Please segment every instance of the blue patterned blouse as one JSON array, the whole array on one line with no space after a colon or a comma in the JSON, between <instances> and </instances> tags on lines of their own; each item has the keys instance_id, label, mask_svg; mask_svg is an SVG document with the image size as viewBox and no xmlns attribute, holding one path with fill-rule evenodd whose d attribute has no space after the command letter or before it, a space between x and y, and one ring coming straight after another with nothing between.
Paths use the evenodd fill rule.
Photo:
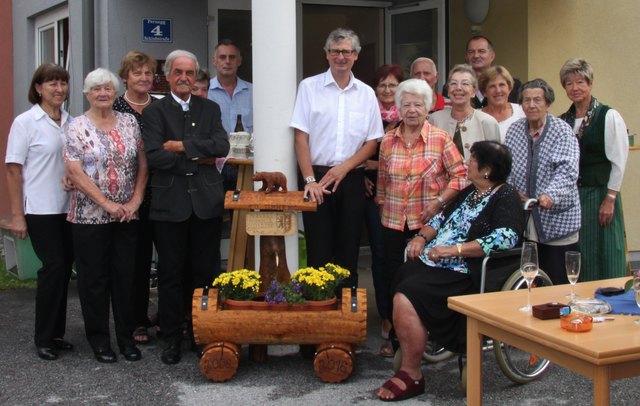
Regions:
<instances>
[{"instance_id":1,"label":"blue patterned blouse","mask_svg":"<svg viewBox=\"0 0 640 406\"><path fill-rule=\"evenodd\" d=\"M438 235L426 245L420 258L428 266L443 268L463 273L469 273L466 257L454 257L444 258L433 262L428 256L430 249L436 246L449 246L466 242L469 231L472 225L494 194L490 194L476 204L469 201L472 194L469 194L460 205L452 213L446 221L442 212L435 216L427 225L435 229ZM511 228L502 227L495 229L487 235L476 239L475 240L487 255L491 252L513 248L519 241L517 232Z\"/></svg>"}]
</instances>

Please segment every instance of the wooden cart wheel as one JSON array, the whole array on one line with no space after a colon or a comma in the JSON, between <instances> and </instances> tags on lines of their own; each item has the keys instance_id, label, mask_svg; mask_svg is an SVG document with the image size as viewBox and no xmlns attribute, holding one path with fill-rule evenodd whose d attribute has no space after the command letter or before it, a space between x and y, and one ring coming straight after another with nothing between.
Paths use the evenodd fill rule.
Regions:
<instances>
[{"instance_id":1,"label":"wooden cart wheel","mask_svg":"<svg viewBox=\"0 0 640 406\"><path fill-rule=\"evenodd\" d=\"M348 379L354 369L355 357L351 345L346 343L323 343L318 346L313 362L315 372L321 381L329 383L338 383Z\"/></svg>"},{"instance_id":2,"label":"wooden cart wheel","mask_svg":"<svg viewBox=\"0 0 640 406\"><path fill-rule=\"evenodd\" d=\"M234 343L226 342L217 342L206 345L199 363L201 373L208 379L215 382L223 382L231 379L236 374L239 362L240 354L240 347Z\"/></svg>"}]
</instances>

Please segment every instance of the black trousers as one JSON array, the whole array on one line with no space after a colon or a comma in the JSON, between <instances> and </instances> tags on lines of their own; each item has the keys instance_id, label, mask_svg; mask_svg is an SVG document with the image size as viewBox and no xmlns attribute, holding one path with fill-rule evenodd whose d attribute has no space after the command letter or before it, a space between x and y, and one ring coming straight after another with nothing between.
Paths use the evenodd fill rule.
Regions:
<instances>
[{"instance_id":1,"label":"black trousers","mask_svg":"<svg viewBox=\"0 0 640 406\"><path fill-rule=\"evenodd\" d=\"M168 342L180 341L182 334L182 327L185 317L185 310L190 308L191 297L193 289L210 285L215 277L220 274L220 245L222 222L222 217L204 220L193 214L187 221L178 222L155 221L155 240L159 258L158 276L159 280L159 309L160 327ZM191 294L187 296L184 289L185 278L192 280L189 289Z\"/></svg>"},{"instance_id":2,"label":"black trousers","mask_svg":"<svg viewBox=\"0 0 640 406\"><path fill-rule=\"evenodd\" d=\"M109 306L111 301L117 342L120 349L125 345L133 345L132 333L134 326L132 308L133 285L138 228L138 220L127 223L115 222L95 225L87 224L73 224L72 227L78 279L78 291L81 304L86 336L92 348L106 347L110 345L109 322Z\"/></svg>"},{"instance_id":3,"label":"black trousers","mask_svg":"<svg viewBox=\"0 0 640 406\"><path fill-rule=\"evenodd\" d=\"M66 327L67 296L69 280L71 275L73 262L73 250L70 224L66 220L66 214L38 215L29 214L25 216L28 231L34 251L42 263L42 267L37 274L37 281L35 315L35 327L34 342L37 347L52 347L52 338L63 338Z\"/></svg>"},{"instance_id":4,"label":"black trousers","mask_svg":"<svg viewBox=\"0 0 640 406\"><path fill-rule=\"evenodd\" d=\"M360 168L348 173L342 181L335 193L324 196L324 202L319 205L316 212L303 212L303 218L307 251L307 262L309 266L314 267L324 266L328 262L334 263L348 269L352 275L342 284L346 287L358 286L358 263L360 240L362 231L365 202L364 170ZM314 175L318 182L327 171L314 166Z\"/></svg>"},{"instance_id":5,"label":"black trousers","mask_svg":"<svg viewBox=\"0 0 640 406\"><path fill-rule=\"evenodd\" d=\"M153 223L149 218L149 213L150 207L147 205L139 208L138 235L138 239L135 257L135 269L133 285L133 296L132 309L135 327L142 326L149 327L150 323L148 315L148 311L150 282L150 274L153 251L153 246L154 234Z\"/></svg>"},{"instance_id":6,"label":"black trousers","mask_svg":"<svg viewBox=\"0 0 640 406\"><path fill-rule=\"evenodd\" d=\"M554 285L563 284L567 284L568 280L566 276L565 261L565 252L570 251L579 251L578 243L561 246L554 246L541 243L538 243L539 268L543 270L551 279Z\"/></svg>"},{"instance_id":7,"label":"black trousers","mask_svg":"<svg viewBox=\"0 0 640 406\"><path fill-rule=\"evenodd\" d=\"M391 290L397 270L404 262L404 252L407 245L408 241L417 231L410 231L406 225L403 231L382 227L386 262L386 266L384 272L384 277L385 285L389 291L390 300L388 305L389 313L384 316L391 321L392 313L393 296Z\"/></svg>"}]
</instances>

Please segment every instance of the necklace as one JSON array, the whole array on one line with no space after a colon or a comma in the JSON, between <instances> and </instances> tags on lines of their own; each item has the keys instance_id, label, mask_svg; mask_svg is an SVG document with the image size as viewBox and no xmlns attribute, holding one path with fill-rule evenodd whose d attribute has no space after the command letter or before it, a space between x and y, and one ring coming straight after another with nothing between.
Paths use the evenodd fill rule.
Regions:
<instances>
[{"instance_id":1,"label":"necklace","mask_svg":"<svg viewBox=\"0 0 640 406\"><path fill-rule=\"evenodd\" d=\"M60 115L56 117L49 114L48 115L53 121L57 121L56 122L61 120L61 113Z\"/></svg>"},{"instance_id":2,"label":"necklace","mask_svg":"<svg viewBox=\"0 0 640 406\"><path fill-rule=\"evenodd\" d=\"M478 192L478 188L475 188L473 192L470 195L468 200L470 204L474 206L481 202L483 199L490 195L495 187L495 185L493 185L483 192L479 193Z\"/></svg>"},{"instance_id":3,"label":"necklace","mask_svg":"<svg viewBox=\"0 0 640 406\"><path fill-rule=\"evenodd\" d=\"M461 120L457 120L456 127L456 128L461 130L462 131L466 131L467 129L464 123L472 117L473 117L475 110L472 110L470 114L465 117Z\"/></svg>"},{"instance_id":4,"label":"necklace","mask_svg":"<svg viewBox=\"0 0 640 406\"><path fill-rule=\"evenodd\" d=\"M129 103L136 106L144 106L148 104L150 102L151 98L150 94L148 92L146 101L142 103L138 103L134 102L130 99L129 100L128 94L127 96L128 91L125 91L123 98Z\"/></svg>"}]
</instances>

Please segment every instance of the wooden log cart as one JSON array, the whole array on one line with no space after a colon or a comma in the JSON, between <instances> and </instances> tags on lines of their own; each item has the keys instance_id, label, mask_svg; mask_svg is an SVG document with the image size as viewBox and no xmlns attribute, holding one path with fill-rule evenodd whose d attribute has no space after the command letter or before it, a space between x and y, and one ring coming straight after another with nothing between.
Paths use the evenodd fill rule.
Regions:
<instances>
[{"instance_id":1,"label":"wooden log cart","mask_svg":"<svg viewBox=\"0 0 640 406\"><path fill-rule=\"evenodd\" d=\"M335 307L329 310L312 310L307 306L278 309L267 307L263 310L231 310L226 308L218 294L218 289L195 289L192 303L193 330L196 343L205 347L200 362L201 373L207 378L215 382L225 382L236 374L240 358L240 345L250 344L250 350L275 344L299 344L304 348L314 348L313 365L315 373L322 381L335 383L345 381L353 371L355 360L354 346L365 343L366 337L367 303L365 289L343 289ZM304 200L302 191L287 192L284 174L277 172L259 172L253 178L264 182L260 191L228 191L225 200L225 208L262 211L250 212L247 217L247 233L260 236L260 259L261 291L265 291L274 278L281 282L288 282L290 275L286 261L284 236L297 233L296 216L295 211L316 211L316 203Z\"/></svg>"}]
</instances>

